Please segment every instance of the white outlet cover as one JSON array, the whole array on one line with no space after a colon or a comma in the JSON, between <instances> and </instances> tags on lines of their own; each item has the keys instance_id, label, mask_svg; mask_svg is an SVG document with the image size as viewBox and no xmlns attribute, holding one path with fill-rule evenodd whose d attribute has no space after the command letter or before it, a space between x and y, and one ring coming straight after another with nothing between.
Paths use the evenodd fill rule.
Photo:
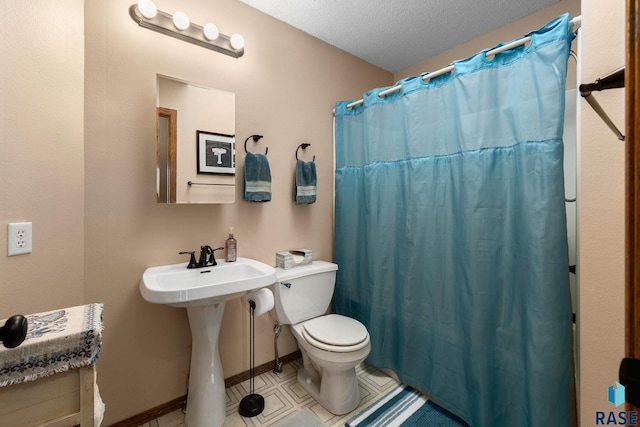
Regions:
<instances>
[{"instance_id":1,"label":"white outlet cover","mask_svg":"<svg viewBox=\"0 0 640 427\"><path fill-rule=\"evenodd\" d=\"M11 256L32 253L32 222L22 222L20 223L9 223L7 230L7 255Z\"/></svg>"}]
</instances>

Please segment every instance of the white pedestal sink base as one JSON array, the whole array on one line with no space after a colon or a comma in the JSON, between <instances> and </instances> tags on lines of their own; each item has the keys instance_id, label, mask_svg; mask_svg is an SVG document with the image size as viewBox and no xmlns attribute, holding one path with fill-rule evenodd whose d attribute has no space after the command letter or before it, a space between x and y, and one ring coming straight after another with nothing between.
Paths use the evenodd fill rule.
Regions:
<instances>
[{"instance_id":1,"label":"white pedestal sink base","mask_svg":"<svg viewBox=\"0 0 640 427\"><path fill-rule=\"evenodd\" d=\"M221 301L211 305L187 308L189 321L192 337L192 347L188 396L185 422L188 427L222 427L226 417L226 398L223 372L218 347L218 339L224 310L225 302Z\"/></svg>"},{"instance_id":2,"label":"white pedestal sink base","mask_svg":"<svg viewBox=\"0 0 640 427\"><path fill-rule=\"evenodd\" d=\"M148 268L144 271L139 288L144 299L149 302L187 308L192 338L192 352L187 407L185 422L190 427L221 427L225 421L226 399L223 373L218 348L218 339L226 300L240 297L248 293L270 285L276 282L277 278L275 269L258 261L247 258L238 257L234 263L217 260L217 266L198 268L188 268L188 263L175 264Z\"/></svg>"}]
</instances>

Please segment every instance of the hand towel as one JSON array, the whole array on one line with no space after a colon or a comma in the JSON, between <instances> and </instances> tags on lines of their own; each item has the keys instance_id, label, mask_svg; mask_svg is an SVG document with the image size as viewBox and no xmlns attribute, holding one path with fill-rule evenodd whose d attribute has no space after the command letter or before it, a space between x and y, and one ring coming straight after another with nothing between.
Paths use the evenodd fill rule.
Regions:
<instances>
[{"instance_id":1,"label":"hand towel","mask_svg":"<svg viewBox=\"0 0 640 427\"><path fill-rule=\"evenodd\" d=\"M245 157L244 164L244 199L248 201L265 202L271 200L271 176L269 164L267 157L262 154L255 154L247 152Z\"/></svg>"},{"instance_id":2,"label":"hand towel","mask_svg":"<svg viewBox=\"0 0 640 427\"><path fill-rule=\"evenodd\" d=\"M294 192L293 198L296 203L301 204L313 204L316 200L316 189L317 179L315 162L304 162L297 159L296 166Z\"/></svg>"}]
</instances>

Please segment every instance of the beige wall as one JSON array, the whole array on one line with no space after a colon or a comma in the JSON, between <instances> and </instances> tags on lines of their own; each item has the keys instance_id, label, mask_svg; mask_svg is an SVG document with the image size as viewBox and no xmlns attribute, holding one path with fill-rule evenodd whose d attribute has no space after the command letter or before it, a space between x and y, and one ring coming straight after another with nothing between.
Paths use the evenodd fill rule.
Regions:
<instances>
[{"instance_id":1,"label":"beige wall","mask_svg":"<svg viewBox=\"0 0 640 427\"><path fill-rule=\"evenodd\" d=\"M580 107L578 170L578 245L579 299L580 393L580 408L581 426L595 425L595 411L608 411L616 409L607 402L606 390L618 377L618 366L624 354L624 274L625 268L624 259L625 175L624 146L586 102L582 100ZM625 1L582 0L581 61L581 82L591 82L625 64ZM615 124L624 132L624 114L625 92L622 88L594 94Z\"/></svg>"},{"instance_id":2,"label":"beige wall","mask_svg":"<svg viewBox=\"0 0 640 427\"><path fill-rule=\"evenodd\" d=\"M84 77L83 2L79 0L60 0L55 3L39 0L28 2L0 1L0 120L0 241L2 246L0 260L0 319L14 314L40 312L84 303L84 145L83 133ZM29 221L33 223L33 250L31 254L6 257L7 222Z\"/></svg>"},{"instance_id":3,"label":"beige wall","mask_svg":"<svg viewBox=\"0 0 640 427\"><path fill-rule=\"evenodd\" d=\"M140 296L138 285L143 270L149 266L187 261L176 252L197 249L201 244L224 245L229 225L235 227L239 256L254 258L274 266L276 251L301 247L313 249L315 258L332 260L332 108L337 100L356 97L369 88L391 83L393 76L233 0L216 1L193 0L179 4L195 23L203 24L212 18L224 34L241 33L246 40L245 55L238 60L137 26L127 14L132 0L86 1L86 50L85 143L86 197L86 300L105 302L104 346L98 366L98 380L107 408L107 425L185 394L190 356L190 334L185 310L147 303ZM158 205L155 201L155 110L157 73L236 93L236 138L240 165L244 158L243 142L251 133L265 135L259 144L248 142L248 150L262 152L269 146L273 199L267 203L250 203L242 200L242 175L237 175L236 203L231 205ZM227 303L220 339L220 350L225 377L248 370L248 313L241 299ZM296 147L303 142L311 143L304 158L315 155L318 169L318 202L302 207L291 202ZM256 365L273 360L273 320L267 315L257 318ZM280 338L280 356L296 350L295 341L287 330ZM172 13L177 2L156 0L158 8Z\"/></svg>"}]
</instances>

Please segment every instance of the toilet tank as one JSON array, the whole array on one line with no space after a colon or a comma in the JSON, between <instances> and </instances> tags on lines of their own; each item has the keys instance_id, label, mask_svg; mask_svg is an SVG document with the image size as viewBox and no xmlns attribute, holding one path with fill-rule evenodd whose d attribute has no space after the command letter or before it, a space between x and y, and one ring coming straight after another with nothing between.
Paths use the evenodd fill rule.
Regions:
<instances>
[{"instance_id":1,"label":"toilet tank","mask_svg":"<svg viewBox=\"0 0 640 427\"><path fill-rule=\"evenodd\" d=\"M277 281L274 286L275 308L277 317L280 323L287 324L295 324L325 314L330 304L334 292L336 272L338 265L323 261L313 261L312 263L285 270L276 267Z\"/></svg>"}]
</instances>

